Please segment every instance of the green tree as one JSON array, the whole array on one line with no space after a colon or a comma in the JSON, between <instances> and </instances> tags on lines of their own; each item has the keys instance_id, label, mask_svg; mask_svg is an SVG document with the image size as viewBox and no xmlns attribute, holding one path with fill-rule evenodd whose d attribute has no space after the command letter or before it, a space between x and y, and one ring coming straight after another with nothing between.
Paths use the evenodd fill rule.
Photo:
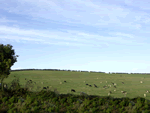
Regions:
<instances>
[{"instance_id":1,"label":"green tree","mask_svg":"<svg viewBox=\"0 0 150 113\"><path fill-rule=\"evenodd\" d=\"M6 45L0 44L0 77L1 81L2 91L4 91L3 82L4 79L7 78L10 73L10 69L12 65L13 66L16 61L17 63L17 61L16 57L20 57L18 55L14 56L15 54L14 50L11 48L14 47L8 44Z\"/></svg>"}]
</instances>

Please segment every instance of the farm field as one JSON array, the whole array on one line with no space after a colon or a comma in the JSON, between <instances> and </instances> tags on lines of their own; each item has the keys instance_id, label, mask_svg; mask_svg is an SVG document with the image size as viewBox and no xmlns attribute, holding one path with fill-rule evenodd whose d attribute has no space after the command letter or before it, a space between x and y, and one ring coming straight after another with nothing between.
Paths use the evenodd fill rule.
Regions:
<instances>
[{"instance_id":1,"label":"farm field","mask_svg":"<svg viewBox=\"0 0 150 113\"><path fill-rule=\"evenodd\" d=\"M145 92L148 91L146 90L150 91L150 75L122 74L111 74L99 73L79 72L56 71L39 71L36 70L32 71L17 71L11 72L11 73L8 78L4 79L5 84L6 83L10 83L14 78L15 75L18 79L19 78L21 86L22 85L24 85L27 80L32 80L34 82L36 82L35 86L37 85L41 85L41 88L35 89L37 88L33 88L32 91L39 91L44 87L48 86L52 88L56 88L59 93L62 94L73 93L77 95L81 94L80 93L80 92L84 92L90 95L107 96L109 91L113 92L109 95L115 98L121 98L125 96L125 95L121 93L121 91L125 91L127 92L126 97L133 98L137 97L138 96L144 97L144 94L146 94L146 96L145 98L150 100L150 94ZM111 82L116 83L116 88L114 88ZM105 89L102 87L105 86L111 85L111 88L110 86ZM75 89L76 92L71 92L71 89ZM86 84L92 85L92 87L87 86ZM98 85L97 86L97 88L94 87L94 84ZM64 79L67 82L65 83L64 84ZM124 83L124 84L122 83L123 81ZM117 89L116 90L116 91L113 90ZM26 81L25 78L27 79ZM142 80L142 84L141 82ZM43 85L42 83L43 81Z\"/></svg>"}]
</instances>

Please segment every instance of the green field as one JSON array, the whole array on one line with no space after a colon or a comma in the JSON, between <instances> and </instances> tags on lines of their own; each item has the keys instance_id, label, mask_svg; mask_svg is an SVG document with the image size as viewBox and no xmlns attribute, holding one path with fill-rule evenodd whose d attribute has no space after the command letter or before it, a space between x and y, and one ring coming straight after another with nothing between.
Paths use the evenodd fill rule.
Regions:
<instances>
[{"instance_id":1,"label":"green field","mask_svg":"<svg viewBox=\"0 0 150 113\"><path fill-rule=\"evenodd\" d=\"M75 89L77 91L73 94L80 94L80 92L84 92L90 95L108 96L108 92L112 90L112 94L109 96L121 98L125 96L120 92L123 91L127 91L127 93L126 97L133 98L139 96L144 97L144 94L148 95L145 98L150 100L150 94L145 92L148 91L146 90L150 91L150 75L144 75L126 74L122 74L122 77L120 76L121 74L111 74L99 73L79 72L56 71L37 71L33 70L35 71L17 71L11 72L11 73L8 78L4 79L4 82L7 83L11 82L14 78L15 80L14 76L19 77L20 83L22 85L24 85L27 80L33 80L37 84L34 86L39 85L41 85L41 88L37 90L34 88L32 89L33 91L38 91L42 89L42 87L47 86L54 88L57 88L60 94L64 94L71 93L71 89ZM102 87L106 85L110 85L112 86L106 89L102 89L104 88ZM111 83L111 82L116 83L116 91L114 91L115 89ZM93 86L91 87L84 85L87 83ZM99 87L97 88L96 88L92 85L96 84ZM68 83L64 83L64 80L68 81L66 82ZM143 81L143 83L140 83L140 81ZM26 77L27 79L26 81L25 79ZM44 82L43 84L40 82ZM124 82L124 84L121 83ZM107 80L107 84L106 82Z\"/></svg>"}]
</instances>

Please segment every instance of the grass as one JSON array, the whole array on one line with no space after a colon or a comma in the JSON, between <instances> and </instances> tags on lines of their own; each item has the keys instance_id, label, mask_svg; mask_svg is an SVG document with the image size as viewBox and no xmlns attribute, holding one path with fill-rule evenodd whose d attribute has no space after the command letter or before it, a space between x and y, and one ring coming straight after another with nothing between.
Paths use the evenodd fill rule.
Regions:
<instances>
[{"instance_id":1,"label":"grass","mask_svg":"<svg viewBox=\"0 0 150 113\"><path fill-rule=\"evenodd\" d=\"M78 95L82 91L90 95L107 96L109 91L110 91L114 92L111 95L111 96L121 98L125 96L120 92L123 91L127 91L127 95L126 96L130 98L135 98L133 97L139 96L144 97L144 92L145 94L147 90L150 90L150 84L149 86L150 76L148 75L136 75L130 74L132 75L122 74L122 77L120 77L120 74L111 74L97 73L79 72L75 72L55 71L17 71L15 72L11 72L11 73L8 78L4 80L7 83L11 82L14 78L14 74L15 76L20 78L20 84L23 85L24 85L26 81L25 78L27 78L27 80L32 80L37 83L34 86L36 87L36 85L41 85L41 87L48 86L53 88L54 87L62 94L66 94L67 91L68 93L72 90L70 89L75 89L76 91L74 94ZM112 82L113 82L117 84L116 88L117 86L115 93L114 90L115 89L111 83ZM103 88L104 85L110 85L112 86L104 90ZM149 99L150 101L150 95L148 92L146 99ZM92 87L91 87L84 85L87 83L91 85L92 85ZM34 88L31 90L36 91L40 91L41 89L36 90L36 88ZM95 84L99 87L97 88L93 87L93 83L94 85ZM62 82L66 79L67 83ZM143 83L140 83L140 81L143 81ZM123 81L126 84L122 84ZM43 84L40 82L44 82ZM145 79L142 78L146 77L145 78ZM107 80L107 84L106 82Z\"/></svg>"},{"instance_id":2,"label":"grass","mask_svg":"<svg viewBox=\"0 0 150 113\"><path fill-rule=\"evenodd\" d=\"M130 113L138 111L138 112L149 113L150 111L150 94L145 92L149 89L149 79L150 79L149 75L132 75L122 74L122 77L118 74L91 73L85 72L76 72L54 71L32 71L16 71L12 72L7 79L4 79L4 83L7 84L9 88L4 91L5 92L0 91L0 113L7 112L25 112L30 113L31 111L36 113L57 112L61 113L65 112L72 113L94 113L110 113L108 112L117 113ZM122 98L125 96L120 91L127 91L126 98ZM81 91L89 95L87 96L80 96ZM104 85L112 85L104 90L103 88ZM42 90L42 87L47 87L48 85L50 89ZM116 88L114 88L111 82L116 83ZM87 86L86 87L86 83L92 85L92 87ZM99 87L97 88L93 87L95 83ZM71 92L71 89L75 89L77 92ZM112 92L108 98L108 95L110 90ZM29 80L33 80L32 84ZM142 79L143 83L139 83ZM148 96L144 97L144 95L145 94ZM20 79L14 79L18 77ZM10 86L14 86L11 89ZM120 97L120 100L116 99ZM63 82L65 79L66 83ZM121 83L124 82L124 84ZM116 91L113 90L116 89Z\"/></svg>"}]
</instances>

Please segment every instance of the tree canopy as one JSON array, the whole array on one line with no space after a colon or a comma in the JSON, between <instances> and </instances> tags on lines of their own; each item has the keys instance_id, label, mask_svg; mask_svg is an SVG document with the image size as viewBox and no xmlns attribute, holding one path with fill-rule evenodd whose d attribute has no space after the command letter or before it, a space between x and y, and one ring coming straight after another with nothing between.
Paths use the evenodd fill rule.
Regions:
<instances>
[{"instance_id":1,"label":"tree canopy","mask_svg":"<svg viewBox=\"0 0 150 113\"><path fill-rule=\"evenodd\" d=\"M11 48L14 47L9 44L6 45L0 44L0 77L2 86L4 85L2 83L5 77L6 79L10 73L10 69L12 65L13 66L16 61L17 63L17 58L15 57L20 57L18 55L14 56L15 55L15 51ZM2 89L3 91L3 86Z\"/></svg>"}]
</instances>

